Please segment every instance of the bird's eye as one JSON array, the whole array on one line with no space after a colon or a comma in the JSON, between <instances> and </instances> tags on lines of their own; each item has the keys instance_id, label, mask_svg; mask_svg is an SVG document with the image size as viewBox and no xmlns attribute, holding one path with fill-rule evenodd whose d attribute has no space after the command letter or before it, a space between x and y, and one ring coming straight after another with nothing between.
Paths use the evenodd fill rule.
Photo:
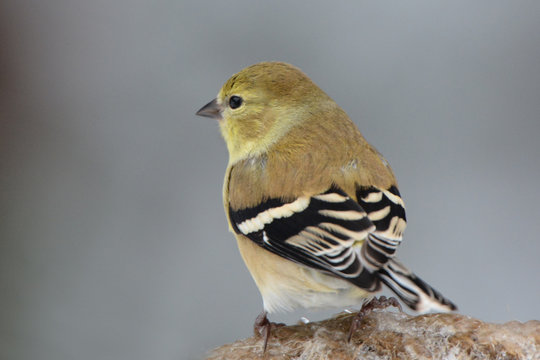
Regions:
<instances>
[{"instance_id":1,"label":"bird's eye","mask_svg":"<svg viewBox=\"0 0 540 360\"><path fill-rule=\"evenodd\" d=\"M235 109L241 106L243 102L243 100L241 97L234 95L230 97L229 101L229 105L231 109Z\"/></svg>"}]
</instances>

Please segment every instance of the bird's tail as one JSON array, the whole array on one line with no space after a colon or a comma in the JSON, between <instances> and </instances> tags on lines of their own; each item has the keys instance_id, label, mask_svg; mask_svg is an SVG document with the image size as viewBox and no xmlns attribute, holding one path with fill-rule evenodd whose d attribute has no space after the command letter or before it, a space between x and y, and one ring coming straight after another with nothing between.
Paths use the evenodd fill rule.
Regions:
<instances>
[{"instance_id":1,"label":"bird's tail","mask_svg":"<svg viewBox=\"0 0 540 360\"><path fill-rule=\"evenodd\" d=\"M453 303L444 297L437 291L418 277L412 272L394 258L388 261L385 266L378 271L378 275L382 282L388 286L407 306L416 311L422 313L433 311L446 312L458 309Z\"/></svg>"}]
</instances>

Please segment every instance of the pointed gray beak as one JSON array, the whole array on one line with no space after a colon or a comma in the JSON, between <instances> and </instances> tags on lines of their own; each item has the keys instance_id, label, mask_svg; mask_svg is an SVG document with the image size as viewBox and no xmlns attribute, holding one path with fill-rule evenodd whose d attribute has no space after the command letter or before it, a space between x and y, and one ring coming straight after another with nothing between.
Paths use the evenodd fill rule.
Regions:
<instances>
[{"instance_id":1,"label":"pointed gray beak","mask_svg":"<svg viewBox=\"0 0 540 360\"><path fill-rule=\"evenodd\" d=\"M196 115L216 119L220 119L222 118L221 113L221 107L217 104L217 99L213 99L212 101L205 105L200 109L196 112Z\"/></svg>"}]
</instances>

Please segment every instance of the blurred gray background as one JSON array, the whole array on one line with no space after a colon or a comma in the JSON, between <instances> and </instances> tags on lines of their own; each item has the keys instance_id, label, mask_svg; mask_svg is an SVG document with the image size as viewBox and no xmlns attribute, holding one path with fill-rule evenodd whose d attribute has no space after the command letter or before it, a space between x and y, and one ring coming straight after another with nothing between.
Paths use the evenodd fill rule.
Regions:
<instances>
[{"instance_id":1,"label":"blurred gray background","mask_svg":"<svg viewBox=\"0 0 540 360\"><path fill-rule=\"evenodd\" d=\"M228 232L221 200L222 180L228 159L216 122L193 115L197 109L213 98L227 78L247 65L264 60L283 60L299 66L349 113L367 138L387 157L395 171L407 206L409 225L399 258L460 306L460 312L489 322L540 319L540 189L540 2L532 1L375 2L292 2L133 0L3 0L0 11L0 359L78 359L198 359L214 347L251 334L253 320L263 307L259 294L239 256L233 236ZM302 311L271 316L272 320L294 323L302 316L317 320L340 310L317 313Z\"/></svg>"}]
</instances>

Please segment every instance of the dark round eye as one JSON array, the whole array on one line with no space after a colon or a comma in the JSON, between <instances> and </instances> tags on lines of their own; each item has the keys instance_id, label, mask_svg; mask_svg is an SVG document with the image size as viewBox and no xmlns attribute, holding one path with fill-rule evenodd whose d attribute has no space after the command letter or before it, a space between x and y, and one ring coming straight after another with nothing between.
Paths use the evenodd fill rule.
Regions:
<instances>
[{"instance_id":1,"label":"dark round eye","mask_svg":"<svg viewBox=\"0 0 540 360\"><path fill-rule=\"evenodd\" d=\"M243 100L241 97L234 95L230 97L229 101L229 105L231 109L235 109L241 106L243 102Z\"/></svg>"}]
</instances>

